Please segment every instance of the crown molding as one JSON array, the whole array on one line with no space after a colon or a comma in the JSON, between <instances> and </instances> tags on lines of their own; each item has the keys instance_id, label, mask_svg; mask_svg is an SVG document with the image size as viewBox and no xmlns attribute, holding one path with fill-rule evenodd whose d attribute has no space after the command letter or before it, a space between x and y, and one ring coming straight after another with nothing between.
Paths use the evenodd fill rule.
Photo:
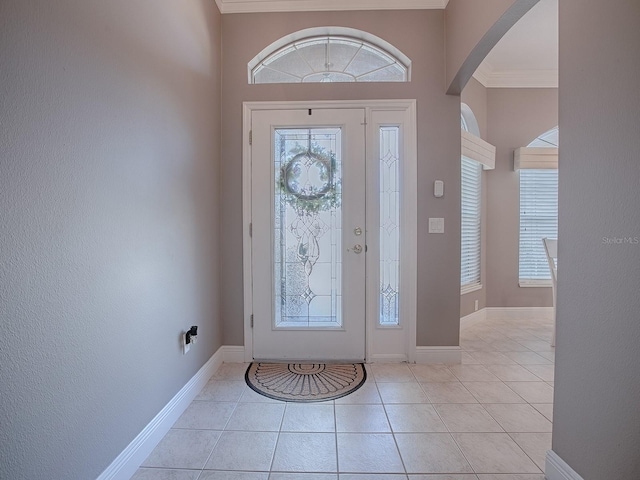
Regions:
<instances>
[{"instance_id":1,"label":"crown molding","mask_svg":"<svg viewBox=\"0 0 640 480\"><path fill-rule=\"evenodd\" d=\"M445 9L450 0L395 0L391 3L387 0L215 0L221 14L242 13L275 12L333 11L360 10L395 10L418 9Z\"/></svg>"},{"instance_id":2,"label":"crown molding","mask_svg":"<svg viewBox=\"0 0 640 480\"><path fill-rule=\"evenodd\" d=\"M525 69L496 71L488 62L484 61L473 74L474 78L487 88L558 88L558 69L548 70Z\"/></svg>"},{"instance_id":3,"label":"crown molding","mask_svg":"<svg viewBox=\"0 0 640 480\"><path fill-rule=\"evenodd\" d=\"M558 88L558 70L513 70L511 71L495 71L491 73L488 83L487 88Z\"/></svg>"}]
</instances>

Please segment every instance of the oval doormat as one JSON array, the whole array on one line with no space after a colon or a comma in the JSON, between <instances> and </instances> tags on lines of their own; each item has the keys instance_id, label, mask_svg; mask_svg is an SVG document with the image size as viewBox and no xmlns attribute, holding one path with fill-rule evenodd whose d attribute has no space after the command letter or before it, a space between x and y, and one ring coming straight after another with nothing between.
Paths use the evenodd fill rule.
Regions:
<instances>
[{"instance_id":1,"label":"oval doormat","mask_svg":"<svg viewBox=\"0 0 640 480\"><path fill-rule=\"evenodd\" d=\"M308 402L327 401L342 397L355 391L363 385L366 379L366 372L363 363L345 364L317 363L313 364L295 363L272 363L254 362L249 365L245 375L245 379L248 386L261 395L274 399L290 402Z\"/></svg>"}]
</instances>

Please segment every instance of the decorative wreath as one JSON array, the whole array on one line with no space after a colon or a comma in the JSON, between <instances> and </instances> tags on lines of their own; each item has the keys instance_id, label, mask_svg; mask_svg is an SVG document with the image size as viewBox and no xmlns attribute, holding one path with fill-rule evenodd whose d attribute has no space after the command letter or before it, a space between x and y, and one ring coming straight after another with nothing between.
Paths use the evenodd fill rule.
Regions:
<instances>
[{"instance_id":1,"label":"decorative wreath","mask_svg":"<svg viewBox=\"0 0 640 480\"><path fill-rule=\"evenodd\" d=\"M340 206L341 197L339 191L340 182L335 180L336 161L335 154L331 152L327 153L323 148L317 145L311 145L310 148L294 155L281 169L279 187L284 196L284 200L300 215L314 215L322 211L327 211ZM297 178L302 168L314 168L322 183L319 187L307 184L300 185Z\"/></svg>"}]
</instances>

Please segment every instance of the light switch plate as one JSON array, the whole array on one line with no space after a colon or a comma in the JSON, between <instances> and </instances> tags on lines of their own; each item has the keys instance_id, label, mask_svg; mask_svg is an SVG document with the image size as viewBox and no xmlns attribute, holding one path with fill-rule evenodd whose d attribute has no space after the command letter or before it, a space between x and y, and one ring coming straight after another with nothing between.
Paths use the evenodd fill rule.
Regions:
<instances>
[{"instance_id":1,"label":"light switch plate","mask_svg":"<svg viewBox=\"0 0 640 480\"><path fill-rule=\"evenodd\" d=\"M434 195L436 198L440 198L444 196L444 182L440 180L436 180L434 183Z\"/></svg>"},{"instance_id":2,"label":"light switch plate","mask_svg":"<svg viewBox=\"0 0 640 480\"><path fill-rule=\"evenodd\" d=\"M429 218L429 233L433 233L442 234L444 233L444 218Z\"/></svg>"}]
</instances>

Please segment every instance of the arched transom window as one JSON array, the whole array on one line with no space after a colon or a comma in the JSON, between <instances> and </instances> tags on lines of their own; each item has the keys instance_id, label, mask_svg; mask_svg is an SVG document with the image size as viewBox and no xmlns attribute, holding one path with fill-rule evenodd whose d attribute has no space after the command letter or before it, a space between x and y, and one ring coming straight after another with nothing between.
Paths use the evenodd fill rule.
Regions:
<instances>
[{"instance_id":1,"label":"arched transom window","mask_svg":"<svg viewBox=\"0 0 640 480\"><path fill-rule=\"evenodd\" d=\"M539 136L528 145L528 147L546 147L551 148L559 146L559 129L557 126Z\"/></svg>"},{"instance_id":2,"label":"arched transom window","mask_svg":"<svg viewBox=\"0 0 640 480\"><path fill-rule=\"evenodd\" d=\"M293 35L294 40L282 45L284 38L269 46L249 63L249 81L256 84L275 83L318 83L341 82L409 82L410 60L395 48L383 40L366 33L354 30L358 36L340 34L306 35L300 39L301 33L313 33L314 28ZM350 29L338 29L340 33Z\"/></svg>"}]
</instances>

